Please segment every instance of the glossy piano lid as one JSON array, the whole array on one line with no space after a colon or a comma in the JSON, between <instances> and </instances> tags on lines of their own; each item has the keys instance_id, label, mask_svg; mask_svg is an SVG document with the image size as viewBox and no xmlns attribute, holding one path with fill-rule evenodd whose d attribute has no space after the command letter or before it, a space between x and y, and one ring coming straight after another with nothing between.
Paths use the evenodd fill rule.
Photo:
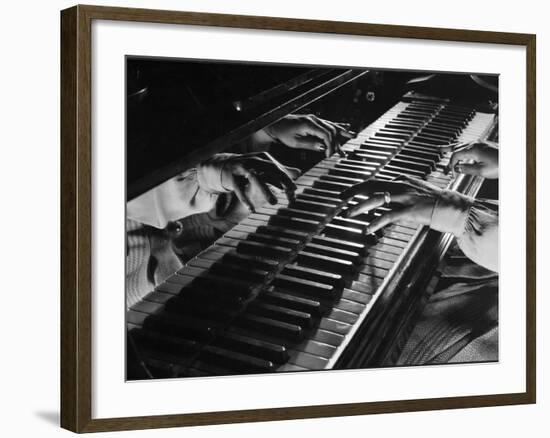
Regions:
<instances>
[{"instance_id":1,"label":"glossy piano lid","mask_svg":"<svg viewBox=\"0 0 550 438\"><path fill-rule=\"evenodd\" d=\"M127 201L135 197L193 166L215 153L220 152L245 139L249 135L360 75L366 70L354 70L266 64L226 62L157 58L127 57L127 88L126 115Z\"/></svg>"}]
</instances>

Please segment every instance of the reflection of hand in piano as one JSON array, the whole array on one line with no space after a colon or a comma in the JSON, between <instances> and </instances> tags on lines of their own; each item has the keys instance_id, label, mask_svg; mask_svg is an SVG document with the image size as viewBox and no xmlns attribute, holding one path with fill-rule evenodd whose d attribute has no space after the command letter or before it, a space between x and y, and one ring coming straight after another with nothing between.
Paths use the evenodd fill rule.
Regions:
<instances>
[{"instance_id":1,"label":"reflection of hand in piano","mask_svg":"<svg viewBox=\"0 0 550 438\"><path fill-rule=\"evenodd\" d=\"M348 130L349 125L337 123L319 118L313 115L290 115L267 127L263 131L274 140L279 142L291 148L304 149L319 152L323 151L328 158L335 152L341 152L340 146L344 142L356 136Z\"/></svg>"},{"instance_id":2,"label":"reflection of hand in piano","mask_svg":"<svg viewBox=\"0 0 550 438\"><path fill-rule=\"evenodd\" d=\"M241 203L245 205L251 212L255 211L254 203L247 195L251 193L255 193L257 197L263 197L265 201L273 205L277 204L277 198L270 188L270 186L283 190L286 194L289 200L293 199L296 188L292 177L296 177L299 171L295 169L288 169L283 166L267 153L263 152L235 156L226 160L223 165L221 176L221 184L226 190L233 191ZM249 192L246 189L247 185L251 188Z\"/></svg>"}]
</instances>

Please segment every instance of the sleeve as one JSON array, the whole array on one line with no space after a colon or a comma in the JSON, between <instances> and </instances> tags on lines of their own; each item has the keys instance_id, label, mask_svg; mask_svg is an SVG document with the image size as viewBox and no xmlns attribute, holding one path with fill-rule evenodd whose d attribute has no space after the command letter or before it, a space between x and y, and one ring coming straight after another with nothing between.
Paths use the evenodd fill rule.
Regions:
<instances>
[{"instance_id":1,"label":"sleeve","mask_svg":"<svg viewBox=\"0 0 550 438\"><path fill-rule=\"evenodd\" d=\"M193 214L209 211L215 206L219 194L230 191L223 186L222 175L223 166L227 159L235 154L217 154L202 163L196 168L190 169L168 180L127 203L127 218L160 229L164 228L169 222L183 218Z\"/></svg>"},{"instance_id":2,"label":"sleeve","mask_svg":"<svg viewBox=\"0 0 550 438\"><path fill-rule=\"evenodd\" d=\"M456 236L458 245L467 257L478 264L493 271L498 272L499 259L498 222L498 203L488 200L478 200L450 191L444 191L437 200L432 215L431 228L444 232L451 232Z\"/></svg>"}]
</instances>

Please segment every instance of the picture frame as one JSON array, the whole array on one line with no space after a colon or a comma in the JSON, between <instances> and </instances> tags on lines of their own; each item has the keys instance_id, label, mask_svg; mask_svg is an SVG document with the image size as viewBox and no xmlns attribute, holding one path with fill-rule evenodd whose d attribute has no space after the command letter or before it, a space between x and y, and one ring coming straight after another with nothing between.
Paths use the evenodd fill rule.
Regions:
<instances>
[{"instance_id":1,"label":"picture frame","mask_svg":"<svg viewBox=\"0 0 550 438\"><path fill-rule=\"evenodd\" d=\"M536 155L535 150L536 128L536 39L535 35L526 34L341 22L156 10L151 10L78 5L61 12L61 427L76 432L93 432L311 418L523 404L536 402L536 192ZM194 26L209 28L279 31L322 35L326 37L345 35L361 38L379 38L435 41L442 42L491 44L495 47L516 46L525 49L525 148L526 158L525 203L525 248L520 250L525 252L525 337L522 341L525 347L524 391L504 393L326 404L193 412L98 418L93 416L93 366L93 319L94 315L92 250L94 245L93 202L93 175L97 170L92 152L92 140L94 136L92 74L94 68L92 24L100 21Z\"/></svg>"}]
</instances>

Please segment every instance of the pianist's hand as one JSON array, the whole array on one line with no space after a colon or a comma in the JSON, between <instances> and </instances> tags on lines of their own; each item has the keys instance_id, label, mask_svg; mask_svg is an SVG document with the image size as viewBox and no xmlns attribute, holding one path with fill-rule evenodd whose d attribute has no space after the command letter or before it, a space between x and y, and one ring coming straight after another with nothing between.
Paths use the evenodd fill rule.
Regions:
<instances>
[{"instance_id":1,"label":"pianist's hand","mask_svg":"<svg viewBox=\"0 0 550 438\"><path fill-rule=\"evenodd\" d=\"M331 156L334 152L341 152L340 145L356 135L349 130L349 125L337 123L322 119L312 115L290 115L282 119L265 128L264 132L274 140L279 142L291 148L303 149L315 151L323 151L327 157Z\"/></svg>"},{"instance_id":2,"label":"pianist's hand","mask_svg":"<svg viewBox=\"0 0 550 438\"><path fill-rule=\"evenodd\" d=\"M398 180L389 181L371 180L356 185L346 190L342 196L347 199L357 195L368 196L366 200L361 200L355 205L348 208L342 215L346 217L354 217L387 205L386 203L389 199L391 211L376 217L369 225L367 233L373 233L391 223L403 224L412 226L427 225L438 231L456 233L463 229L463 217L472 204L473 199L455 192L441 189L425 181L401 176Z\"/></svg>"},{"instance_id":3,"label":"pianist's hand","mask_svg":"<svg viewBox=\"0 0 550 438\"><path fill-rule=\"evenodd\" d=\"M485 178L492 179L498 178L498 169L499 155L496 143L485 141L483 142L473 142L453 153L449 163L448 170L458 173L481 176ZM470 160L473 162L465 162Z\"/></svg>"},{"instance_id":4,"label":"pianist's hand","mask_svg":"<svg viewBox=\"0 0 550 438\"><path fill-rule=\"evenodd\" d=\"M293 181L300 173L298 169L283 166L269 154L264 152L232 156L223 162L221 181L222 186L228 190L233 191L241 203L251 212L255 212L255 206L267 202L273 205L277 203L277 198L273 191L280 190L285 192L288 199L293 200L296 187Z\"/></svg>"}]
</instances>

